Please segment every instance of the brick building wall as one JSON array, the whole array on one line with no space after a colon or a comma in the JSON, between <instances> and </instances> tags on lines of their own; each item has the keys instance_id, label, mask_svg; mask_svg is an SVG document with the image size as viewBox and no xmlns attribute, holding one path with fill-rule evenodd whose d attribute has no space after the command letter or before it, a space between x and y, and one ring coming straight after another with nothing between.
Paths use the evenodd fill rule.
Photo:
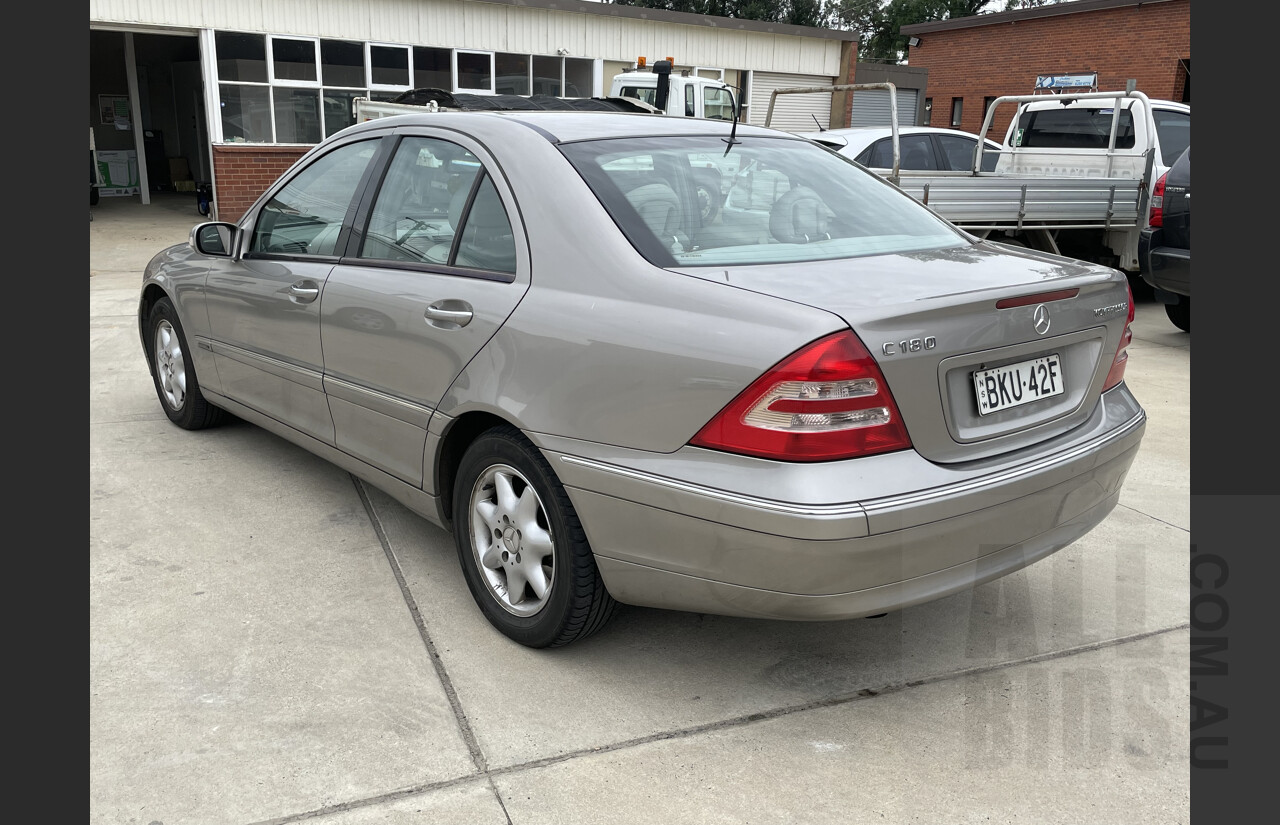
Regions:
<instances>
[{"instance_id":1,"label":"brick building wall","mask_svg":"<svg viewBox=\"0 0 1280 825\"><path fill-rule=\"evenodd\" d=\"M984 97L1032 94L1037 75L1097 72L1098 91L1124 90L1127 79L1136 79L1136 88L1152 99L1182 100L1187 75L1179 60L1190 61L1190 0L1171 0L1026 19L1011 20L973 27L909 32L905 29L923 29L933 24L904 27L904 34L913 33L920 38L920 45L909 49L907 65L929 69L926 95L932 99L932 126L950 127L952 98L963 97L961 131L979 132L984 114ZM1015 108L1006 103L998 108L990 137L1002 140Z\"/></svg>"},{"instance_id":2,"label":"brick building wall","mask_svg":"<svg viewBox=\"0 0 1280 825\"><path fill-rule=\"evenodd\" d=\"M236 223L267 188L311 147L303 146L283 146L256 144L222 144L213 146L213 157L215 181L214 199L218 220Z\"/></svg>"}]
</instances>

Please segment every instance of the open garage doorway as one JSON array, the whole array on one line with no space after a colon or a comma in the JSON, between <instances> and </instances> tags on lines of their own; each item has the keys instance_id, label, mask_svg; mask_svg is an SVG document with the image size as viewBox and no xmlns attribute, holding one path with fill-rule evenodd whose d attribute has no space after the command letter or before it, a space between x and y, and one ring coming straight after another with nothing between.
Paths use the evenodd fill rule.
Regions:
<instances>
[{"instance_id":1,"label":"open garage doorway","mask_svg":"<svg viewBox=\"0 0 1280 825\"><path fill-rule=\"evenodd\" d=\"M90 81L91 205L103 199L126 198L148 204L154 196L189 198L194 211L198 208L197 189L207 191L213 177L201 69L200 42L196 32L151 32L96 29L90 31Z\"/></svg>"}]
</instances>

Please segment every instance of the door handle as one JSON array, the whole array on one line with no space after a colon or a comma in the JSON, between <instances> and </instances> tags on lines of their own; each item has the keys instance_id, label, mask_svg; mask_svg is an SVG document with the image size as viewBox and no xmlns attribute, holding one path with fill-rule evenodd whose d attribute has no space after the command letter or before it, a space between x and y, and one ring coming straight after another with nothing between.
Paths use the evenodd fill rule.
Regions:
<instances>
[{"instance_id":1,"label":"door handle","mask_svg":"<svg viewBox=\"0 0 1280 825\"><path fill-rule=\"evenodd\" d=\"M437 328L449 330L464 327L473 319L474 315L472 307L464 301L453 299L445 299L429 304L424 313L427 323Z\"/></svg>"},{"instance_id":2,"label":"door handle","mask_svg":"<svg viewBox=\"0 0 1280 825\"><path fill-rule=\"evenodd\" d=\"M319 296L320 290L318 286L314 282L305 280L294 283L289 287L288 292L291 300L297 303L309 303L315 300Z\"/></svg>"}]
</instances>

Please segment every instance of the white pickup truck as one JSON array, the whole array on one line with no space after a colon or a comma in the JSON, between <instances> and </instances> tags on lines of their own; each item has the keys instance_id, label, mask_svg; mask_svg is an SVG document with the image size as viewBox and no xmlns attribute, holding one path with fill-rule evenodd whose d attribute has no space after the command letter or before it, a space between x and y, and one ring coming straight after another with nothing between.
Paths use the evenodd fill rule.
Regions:
<instances>
[{"instance_id":1,"label":"white pickup truck","mask_svg":"<svg viewBox=\"0 0 1280 825\"><path fill-rule=\"evenodd\" d=\"M894 146L894 167L875 170L955 224L976 235L1112 266L1138 276L1138 236L1147 225L1153 184L1190 142L1190 106L1170 101L1152 100L1139 91L1048 94L998 97L988 109L971 170L959 172L901 170L898 165L900 155ZM994 171L981 172L985 141L998 108L1009 103L1018 107L1004 139ZM816 91L812 88L774 92L780 94Z\"/></svg>"}]
</instances>

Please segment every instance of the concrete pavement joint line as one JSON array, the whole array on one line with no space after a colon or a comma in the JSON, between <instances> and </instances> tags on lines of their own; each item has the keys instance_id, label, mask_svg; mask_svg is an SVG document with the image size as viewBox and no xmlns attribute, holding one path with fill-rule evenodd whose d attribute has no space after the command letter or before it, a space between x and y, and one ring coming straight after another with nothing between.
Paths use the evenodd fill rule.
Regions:
<instances>
[{"instance_id":1,"label":"concrete pavement joint line","mask_svg":"<svg viewBox=\"0 0 1280 825\"><path fill-rule=\"evenodd\" d=\"M507 825L513 825L511 818L499 791L494 783L492 774L486 774L487 785L494 795L495 798L504 815Z\"/></svg>"},{"instance_id":2,"label":"concrete pavement joint line","mask_svg":"<svg viewBox=\"0 0 1280 825\"><path fill-rule=\"evenodd\" d=\"M686 738L709 732L734 728L776 719L806 711L830 708L922 686L1049 661L1135 642L1189 628L1190 621L1176 625L1038 654L1011 661L956 670L873 689L866 688L798 705L758 712L735 718L651 735L547 757L483 772L483 777L502 803L493 780L497 777L549 766L581 757L609 753L656 742ZM472 775L430 783L270 820L255 822L248 825L281 825L399 800L480 780L480 776ZM365 490L356 481L363 499ZM375 526L381 538L381 529L375 520Z\"/></svg>"},{"instance_id":3,"label":"concrete pavement joint line","mask_svg":"<svg viewBox=\"0 0 1280 825\"><path fill-rule=\"evenodd\" d=\"M394 576L414 621L420 637L428 651L431 661L447 697L464 741L474 764L480 773L487 773L487 763L440 656L428 631L415 600L407 585L401 568L365 488L362 482L355 475L350 475L355 487L391 567Z\"/></svg>"},{"instance_id":4,"label":"concrete pavement joint line","mask_svg":"<svg viewBox=\"0 0 1280 825\"><path fill-rule=\"evenodd\" d=\"M1144 512L1128 505L1121 504L1117 506L1124 507L1132 512L1142 515L1172 528L1186 533L1190 532L1188 528L1182 527L1150 514Z\"/></svg>"}]
</instances>

